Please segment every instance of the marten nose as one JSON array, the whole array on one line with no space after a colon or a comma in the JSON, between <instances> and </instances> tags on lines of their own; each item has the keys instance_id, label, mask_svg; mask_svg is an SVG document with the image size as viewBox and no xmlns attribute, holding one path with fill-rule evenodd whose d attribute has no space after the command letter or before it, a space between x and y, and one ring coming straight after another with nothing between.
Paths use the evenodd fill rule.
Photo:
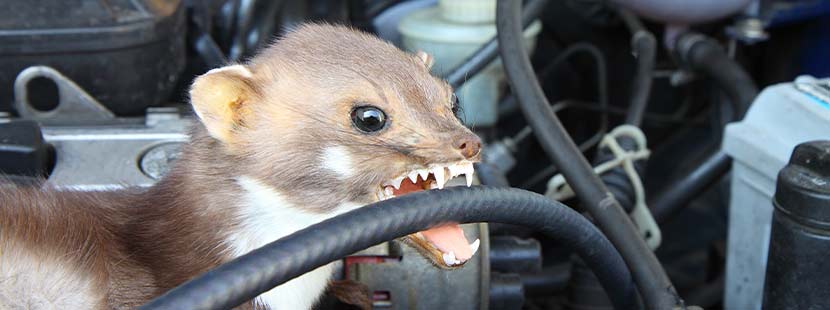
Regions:
<instances>
[{"instance_id":1,"label":"marten nose","mask_svg":"<svg viewBox=\"0 0 830 310\"><path fill-rule=\"evenodd\" d=\"M481 148L481 144L480 140L477 136L473 135L468 135L456 140L454 145L460 152L465 158L470 159L476 156L480 153Z\"/></svg>"}]
</instances>

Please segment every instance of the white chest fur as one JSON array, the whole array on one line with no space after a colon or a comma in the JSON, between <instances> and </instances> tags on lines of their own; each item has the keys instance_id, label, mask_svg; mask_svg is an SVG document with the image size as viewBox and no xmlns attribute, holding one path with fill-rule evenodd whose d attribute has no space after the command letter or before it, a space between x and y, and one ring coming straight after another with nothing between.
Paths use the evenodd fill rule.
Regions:
<instances>
[{"instance_id":1,"label":"white chest fur","mask_svg":"<svg viewBox=\"0 0 830 310\"><path fill-rule=\"evenodd\" d=\"M244 192L244 200L241 212L242 220L241 229L231 235L227 241L232 251L232 256L237 257L276 240L341 213L353 210L361 205L353 203L345 203L338 207L335 212L324 214L306 212L293 206L278 192L272 188L250 177L239 177L238 182ZM324 291L333 271L333 266L328 264L285 283L259 296L257 302L265 305L271 309L310 309L317 301Z\"/></svg>"}]
</instances>

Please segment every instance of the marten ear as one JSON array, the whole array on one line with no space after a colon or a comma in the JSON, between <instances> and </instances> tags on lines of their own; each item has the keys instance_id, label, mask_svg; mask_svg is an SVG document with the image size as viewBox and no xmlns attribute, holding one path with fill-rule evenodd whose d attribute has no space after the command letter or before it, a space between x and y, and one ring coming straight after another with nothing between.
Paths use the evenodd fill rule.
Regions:
<instances>
[{"instance_id":1,"label":"marten ear","mask_svg":"<svg viewBox=\"0 0 830 310\"><path fill-rule=\"evenodd\" d=\"M416 52L416 56L417 56L419 60L421 60L427 69L427 71L431 69L434 63L434 58L429 54L423 51L420 50Z\"/></svg>"},{"instance_id":2,"label":"marten ear","mask_svg":"<svg viewBox=\"0 0 830 310\"><path fill-rule=\"evenodd\" d=\"M250 113L250 102L254 94L251 80L253 76L249 69L242 65L231 65L225 67L214 69L196 78L190 90L191 103L196 113L212 137L224 142L229 142L234 129L243 125L244 116Z\"/></svg>"}]
</instances>

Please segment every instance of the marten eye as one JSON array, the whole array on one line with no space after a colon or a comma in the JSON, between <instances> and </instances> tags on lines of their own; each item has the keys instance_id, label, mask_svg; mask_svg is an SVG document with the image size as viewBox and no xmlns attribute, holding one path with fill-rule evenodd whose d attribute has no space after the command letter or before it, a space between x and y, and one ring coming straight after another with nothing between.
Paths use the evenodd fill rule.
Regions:
<instances>
[{"instance_id":1,"label":"marten eye","mask_svg":"<svg viewBox=\"0 0 830 310\"><path fill-rule=\"evenodd\" d=\"M386 114L380 109L373 106L361 106L353 109L351 113L351 119L356 128L367 133L379 131L385 127L386 121Z\"/></svg>"}]
</instances>

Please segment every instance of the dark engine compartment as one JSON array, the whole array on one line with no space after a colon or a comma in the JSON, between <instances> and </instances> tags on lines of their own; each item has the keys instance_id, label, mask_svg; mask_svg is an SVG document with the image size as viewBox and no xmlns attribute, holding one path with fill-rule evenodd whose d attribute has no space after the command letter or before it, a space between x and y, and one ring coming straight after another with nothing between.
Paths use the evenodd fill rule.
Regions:
<instances>
[{"instance_id":1,"label":"dark engine compartment","mask_svg":"<svg viewBox=\"0 0 830 310\"><path fill-rule=\"evenodd\" d=\"M745 224L734 224L736 209L745 201L735 195L735 180L744 178L722 149L732 136L725 129L729 123L754 119L746 111L761 106L758 91L785 82L819 102L813 115L827 117L830 71L830 0L745 0L735 8L707 8L703 2L689 1L690 11L668 13L656 4L647 9L633 1L575 0L524 0L524 28L533 34L530 59L535 76L554 112L589 163L596 167L621 157L602 139L612 132L615 146L632 158L630 170L623 163L608 168L601 179L632 218L686 305L707 308L749 308L789 306L796 308L816 302L808 297L830 289L830 283L816 279L780 286L805 294L788 305L761 298L767 261L757 269L743 269L740 259L747 256L728 246L730 237L755 235ZM194 77L227 62L242 61L291 26L310 21L345 24L377 35L405 49L421 44L400 29L406 17L438 4L431 0L268 1L246 0L165 1L76 1L0 2L0 171L16 182L38 182L39 177L68 190L110 190L128 186L147 186L159 179L174 160L193 116L187 103L187 90ZM600 283L583 261L550 237L525 227L502 224L470 224L465 229L486 243L478 259L451 275L434 269L396 242L387 242L343 259L341 277L366 284L376 309L605 309L613 308ZM554 164L529 119L516 76L485 60L487 51L475 45L461 56L436 48L436 72L459 90L466 121L486 143L484 161L475 168L481 184L498 187L514 187L544 194L588 214L585 199L577 199L555 176L564 170ZM773 131L805 131L806 124L763 122ZM830 140L830 122L817 126L821 140ZM333 298L327 298L319 308L349 308ZM802 277L821 278L827 267L816 266ZM490 60L503 51L494 37L489 47ZM782 260L774 255L800 257L798 252L772 252L770 262ZM773 227L772 241L785 244L799 238L780 239ZM796 79L805 74L816 78L806 83ZM820 218L826 211L816 211L804 216ZM625 124L640 130L614 130ZM493 100L489 108L475 103ZM496 20L483 23L496 30ZM818 234L830 234L822 225ZM815 190L830 190L829 184Z\"/></svg>"}]
</instances>

